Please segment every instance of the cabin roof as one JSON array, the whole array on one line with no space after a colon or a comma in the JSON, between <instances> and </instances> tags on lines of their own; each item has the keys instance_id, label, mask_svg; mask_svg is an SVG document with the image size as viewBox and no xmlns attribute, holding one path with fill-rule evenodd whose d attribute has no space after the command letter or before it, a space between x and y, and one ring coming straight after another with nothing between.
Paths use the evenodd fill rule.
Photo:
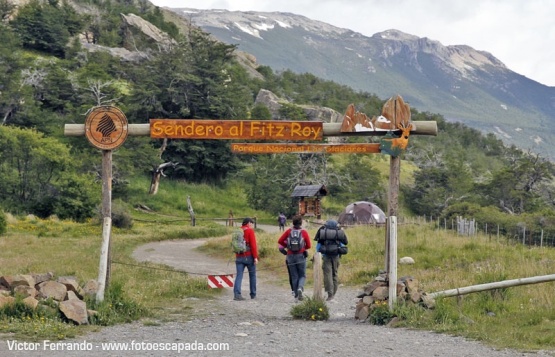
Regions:
<instances>
[{"instance_id":1,"label":"cabin roof","mask_svg":"<svg viewBox=\"0 0 555 357\"><path fill-rule=\"evenodd\" d=\"M295 187L292 194L291 193L291 197L309 197L322 196L326 196L328 192L326 187L324 186L326 185L308 185L302 186L300 185Z\"/></svg>"}]
</instances>

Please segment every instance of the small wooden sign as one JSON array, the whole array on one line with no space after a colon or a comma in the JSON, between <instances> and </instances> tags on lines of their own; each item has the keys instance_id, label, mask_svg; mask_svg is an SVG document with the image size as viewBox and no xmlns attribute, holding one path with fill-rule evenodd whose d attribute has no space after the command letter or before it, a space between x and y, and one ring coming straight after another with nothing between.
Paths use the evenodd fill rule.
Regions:
<instances>
[{"instance_id":1,"label":"small wooden sign","mask_svg":"<svg viewBox=\"0 0 555 357\"><path fill-rule=\"evenodd\" d=\"M410 106L406 103L404 101L401 96L397 95L397 96L390 98L383 106L381 115L370 118L366 114L356 111L354 104L350 104L348 107L343 120L341 128L341 132L373 132L398 130L399 126L408 127L411 117Z\"/></svg>"},{"instance_id":2,"label":"small wooden sign","mask_svg":"<svg viewBox=\"0 0 555 357\"><path fill-rule=\"evenodd\" d=\"M322 140L323 136L323 123L314 121L283 121L249 120L214 120L206 119L202 120L166 119L150 119L150 134L151 138L207 139L233 139L274 140L289 140L293 141Z\"/></svg>"},{"instance_id":3,"label":"small wooden sign","mask_svg":"<svg viewBox=\"0 0 555 357\"><path fill-rule=\"evenodd\" d=\"M235 153L244 154L272 154L295 153L315 153L338 154L356 154L379 153L381 152L379 143L342 144L306 144L284 143L271 143L267 144L261 143L231 143L231 151Z\"/></svg>"},{"instance_id":4,"label":"small wooden sign","mask_svg":"<svg viewBox=\"0 0 555 357\"><path fill-rule=\"evenodd\" d=\"M97 148L104 150L114 150L124 143L128 134L128 122L126 117L122 111L113 106L101 106L93 109L86 118L85 127L85 134L90 143Z\"/></svg>"}]
</instances>

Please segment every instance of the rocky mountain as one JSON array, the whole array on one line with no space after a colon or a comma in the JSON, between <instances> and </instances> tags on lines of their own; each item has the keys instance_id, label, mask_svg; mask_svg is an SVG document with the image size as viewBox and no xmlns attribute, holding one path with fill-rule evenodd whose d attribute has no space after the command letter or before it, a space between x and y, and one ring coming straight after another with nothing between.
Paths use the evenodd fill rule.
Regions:
<instances>
[{"instance_id":1,"label":"rocky mountain","mask_svg":"<svg viewBox=\"0 0 555 357\"><path fill-rule=\"evenodd\" d=\"M512 71L490 53L476 50L468 46L447 46L428 38L421 38L395 30L387 30L368 37L348 29L340 28L291 13L235 12L223 10L201 10L181 8L169 9L190 21L223 42L238 45L238 49L255 56L258 64L270 66L274 71L289 69L298 73L311 73L323 79L331 80L358 90L374 93L384 100L398 93L416 110L443 114L447 120L462 122L485 133L492 133L508 144L513 144L525 150L529 149L551 159L555 159L555 149L551 144L555 139L555 87L548 87Z\"/></svg>"}]
</instances>

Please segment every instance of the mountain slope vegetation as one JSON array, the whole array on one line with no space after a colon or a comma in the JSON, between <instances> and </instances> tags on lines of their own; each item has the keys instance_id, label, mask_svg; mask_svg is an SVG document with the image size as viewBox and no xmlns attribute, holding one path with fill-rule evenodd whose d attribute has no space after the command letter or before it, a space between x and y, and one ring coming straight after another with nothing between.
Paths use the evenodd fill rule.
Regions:
<instances>
[{"instance_id":1,"label":"mountain slope vegetation","mask_svg":"<svg viewBox=\"0 0 555 357\"><path fill-rule=\"evenodd\" d=\"M283 108L285 117L302 121L301 103L323 106L342 112L352 103L369 116L379 114L386 99L320 78L310 73L298 74L291 71L277 71L262 65L257 70L262 79L252 77L235 58L236 47L219 42L205 32L186 23L167 22L160 9L145 1L132 3L122 1L30 2L16 10L5 0L0 0L0 11L4 20L0 25L0 68L7 74L0 79L0 148L0 175L5 189L0 192L0 208L17 214L32 213L42 217L54 215L82 221L94 215L100 194L101 155L82 137L63 136L64 123L83 123L89 110L97 105L115 105L125 113L130 123L147 123L150 118L190 119L267 119L268 111L253 104L257 93L264 88L290 100L291 104ZM460 123L450 123L439 113L419 112L413 108L411 120L432 120L438 122L438 137L411 137L409 148L402 158L412 170L409 178L402 183L403 213L449 218L459 215L475 215L516 226L515 215L530 226L551 230L553 213L553 166L539 155L506 146L492 134L485 135ZM152 169L165 162L179 163L174 169L166 171L164 180L184 181L225 187L231 183L241 182L248 203L254 209L274 213L285 210L291 215L296 209L288 194L296 184L324 184L330 188L327 213L332 215L352 200L370 199L385 207L387 203L387 155L340 156L324 155L233 155L227 141L174 140L162 141L141 137L131 137L114 153L113 198L129 202L129 181L135 177L151 176ZM156 43L137 27L133 27L122 14L133 14L163 30L173 41ZM135 56L115 56L109 49L124 49ZM357 137L348 141L371 141L376 139Z\"/></svg>"}]
</instances>

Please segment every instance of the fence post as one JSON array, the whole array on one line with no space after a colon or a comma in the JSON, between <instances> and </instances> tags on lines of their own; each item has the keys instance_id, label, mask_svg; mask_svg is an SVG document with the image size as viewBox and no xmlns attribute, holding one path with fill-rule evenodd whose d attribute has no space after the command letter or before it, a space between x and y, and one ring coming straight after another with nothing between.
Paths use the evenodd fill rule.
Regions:
<instances>
[{"instance_id":1,"label":"fence post","mask_svg":"<svg viewBox=\"0 0 555 357\"><path fill-rule=\"evenodd\" d=\"M322 290L323 281L322 272L322 260L321 253L316 252L313 257L314 258L313 263L313 279L314 283L313 294L313 299L321 301L324 301Z\"/></svg>"}]
</instances>

